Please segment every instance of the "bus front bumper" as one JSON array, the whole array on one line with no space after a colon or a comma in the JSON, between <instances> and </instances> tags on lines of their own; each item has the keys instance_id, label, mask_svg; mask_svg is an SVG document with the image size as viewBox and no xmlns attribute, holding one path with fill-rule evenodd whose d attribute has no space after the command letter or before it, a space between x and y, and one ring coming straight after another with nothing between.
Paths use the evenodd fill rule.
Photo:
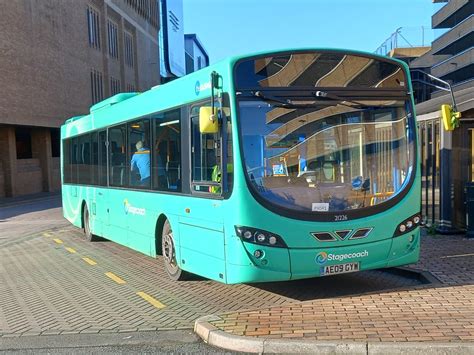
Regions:
<instances>
[{"instance_id":1,"label":"bus front bumper","mask_svg":"<svg viewBox=\"0 0 474 355\"><path fill-rule=\"evenodd\" d=\"M300 249L293 249L264 247L249 243L245 243L246 252L252 263L247 265L235 265L229 264L227 270L227 283L266 282L273 281L280 281L309 278L323 276L328 270L327 266L349 264L358 271L406 265L417 262L419 258L420 235L419 228L411 232L397 237L374 242L341 247L336 247ZM257 258L253 255L257 249L263 251L263 256ZM342 268L338 267L328 269L335 270Z\"/></svg>"}]
</instances>

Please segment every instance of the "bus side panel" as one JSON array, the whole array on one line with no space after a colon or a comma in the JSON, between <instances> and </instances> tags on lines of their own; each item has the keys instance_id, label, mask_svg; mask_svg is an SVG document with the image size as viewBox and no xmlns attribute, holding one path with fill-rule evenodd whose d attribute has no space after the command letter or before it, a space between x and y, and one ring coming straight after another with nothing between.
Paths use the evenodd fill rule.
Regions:
<instances>
[{"instance_id":1,"label":"bus side panel","mask_svg":"<svg viewBox=\"0 0 474 355\"><path fill-rule=\"evenodd\" d=\"M63 216L74 225L77 227L82 227L81 204L82 200L79 199L78 195L78 191L79 187L75 186L67 185L62 185L62 196Z\"/></svg>"},{"instance_id":2,"label":"bus side panel","mask_svg":"<svg viewBox=\"0 0 474 355\"><path fill-rule=\"evenodd\" d=\"M222 224L204 220L184 217L180 217L179 229L180 233L180 258L179 262L182 268L196 274L218 281L224 281L226 273L225 267L224 240L223 226Z\"/></svg>"},{"instance_id":3,"label":"bus side panel","mask_svg":"<svg viewBox=\"0 0 474 355\"><path fill-rule=\"evenodd\" d=\"M105 236L108 224L107 200L108 190L105 188L101 188L99 187L94 189L93 200L95 207L93 212L94 224L92 230L95 235L106 237Z\"/></svg>"},{"instance_id":4,"label":"bus side panel","mask_svg":"<svg viewBox=\"0 0 474 355\"><path fill-rule=\"evenodd\" d=\"M121 190L110 189L108 192L108 200L107 207L109 211L109 219L110 225L107 227L106 238L118 243L123 245L127 245L128 233L127 229L126 208L126 200L124 192Z\"/></svg>"},{"instance_id":5,"label":"bus side panel","mask_svg":"<svg viewBox=\"0 0 474 355\"><path fill-rule=\"evenodd\" d=\"M126 220L128 234L126 244L129 247L135 250L150 256L154 255L155 243L155 232L156 222L158 218L157 213L154 209L155 205L159 204L155 194L153 194L142 192L132 192L128 193L124 193L124 206L123 211L125 214L123 218Z\"/></svg>"}]
</instances>

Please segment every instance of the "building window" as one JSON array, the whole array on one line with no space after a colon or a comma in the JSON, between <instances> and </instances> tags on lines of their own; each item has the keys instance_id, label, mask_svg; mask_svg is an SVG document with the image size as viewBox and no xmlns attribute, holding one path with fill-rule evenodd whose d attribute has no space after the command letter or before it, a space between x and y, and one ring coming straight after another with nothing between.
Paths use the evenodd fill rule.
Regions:
<instances>
[{"instance_id":1,"label":"building window","mask_svg":"<svg viewBox=\"0 0 474 355\"><path fill-rule=\"evenodd\" d=\"M116 24L110 20L109 19L107 23L108 39L108 52L110 57L118 59L118 28L117 24Z\"/></svg>"},{"instance_id":2,"label":"building window","mask_svg":"<svg viewBox=\"0 0 474 355\"><path fill-rule=\"evenodd\" d=\"M125 32L124 35L125 59L125 63L128 67L133 68L134 66L134 54L133 41L133 37L131 33Z\"/></svg>"},{"instance_id":3,"label":"building window","mask_svg":"<svg viewBox=\"0 0 474 355\"><path fill-rule=\"evenodd\" d=\"M115 77L110 77L110 84L111 96L115 95L119 93L120 93L121 89L120 80L118 79L113 78Z\"/></svg>"},{"instance_id":4,"label":"building window","mask_svg":"<svg viewBox=\"0 0 474 355\"><path fill-rule=\"evenodd\" d=\"M17 127L15 129L16 145L17 159L32 159L32 152L31 131L29 128Z\"/></svg>"},{"instance_id":5,"label":"building window","mask_svg":"<svg viewBox=\"0 0 474 355\"><path fill-rule=\"evenodd\" d=\"M89 45L91 48L100 49L100 41L99 12L92 7L90 5L87 9L88 32Z\"/></svg>"},{"instance_id":6,"label":"building window","mask_svg":"<svg viewBox=\"0 0 474 355\"><path fill-rule=\"evenodd\" d=\"M103 100L103 80L102 73L94 69L91 69L90 77L91 81L91 86L92 104L94 104Z\"/></svg>"},{"instance_id":7,"label":"building window","mask_svg":"<svg viewBox=\"0 0 474 355\"><path fill-rule=\"evenodd\" d=\"M127 4L132 8L143 18L155 28L158 29L159 20L158 15L159 17L158 10L157 0L126 0Z\"/></svg>"},{"instance_id":8,"label":"building window","mask_svg":"<svg viewBox=\"0 0 474 355\"><path fill-rule=\"evenodd\" d=\"M127 84L126 87L126 92L135 92L136 90L136 89L135 85L131 84Z\"/></svg>"}]
</instances>

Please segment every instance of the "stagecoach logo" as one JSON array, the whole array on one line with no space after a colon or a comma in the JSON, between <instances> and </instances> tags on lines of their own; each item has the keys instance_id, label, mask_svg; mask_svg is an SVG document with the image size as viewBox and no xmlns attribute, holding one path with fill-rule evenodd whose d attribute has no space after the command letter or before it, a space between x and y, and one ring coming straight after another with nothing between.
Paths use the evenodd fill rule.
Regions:
<instances>
[{"instance_id":1,"label":"stagecoach logo","mask_svg":"<svg viewBox=\"0 0 474 355\"><path fill-rule=\"evenodd\" d=\"M317 263L322 264L323 264L327 261L328 255L326 252L321 252L317 254L315 259Z\"/></svg>"},{"instance_id":2,"label":"stagecoach logo","mask_svg":"<svg viewBox=\"0 0 474 355\"><path fill-rule=\"evenodd\" d=\"M329 254L325 252L321 252L317 254L315 258L315 262L321 265L326 263L328 261L337 261L342 262L347 259L362 258L368 257L369 254L367 250L363 250L365 251L352 253L342 254Z\"/></svg>"},{"instance_id":3,"label":"stagecoach logo","mask_svg":"<svg viewBox=\"0 0 474 355\"><path fill-rule=\"evenodd\" d=\"M129 214L145 216L146 212L147 211L143 208L138 208L131 205L127 199L125 199L124 202L124 208L125 214Z\"/></svg>"},{"instance_id":4,"label":"stagecoach logo","mask_svg":"<svg viewBox=\"0 0 474 355\"><path fill-rule=\"evenodd\" d=\"M201 85L199 81L196 81L195 87L195 91L196 95L199 95L201 91L212 88L211 87L211 83L209 82L207 82Z\"/></svg>"}]
</instances>

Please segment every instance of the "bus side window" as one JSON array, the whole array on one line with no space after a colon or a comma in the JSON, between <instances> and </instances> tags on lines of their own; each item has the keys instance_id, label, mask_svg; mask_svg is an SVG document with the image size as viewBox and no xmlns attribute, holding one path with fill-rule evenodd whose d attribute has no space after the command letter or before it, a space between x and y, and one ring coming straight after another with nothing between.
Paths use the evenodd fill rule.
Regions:
<instances>
[{"instance_id":1,"label":"bus side window","mask_svg":"<svg viewBox=\"0 0 474 355\"><path fill-rule=\"evenodd\" d=\"M98 184L101 186L107 186L107 135L105 130L99 132L98 153L99 157L98 161L99 167L98 175L99 174L98 180Z\"/></svg>"},{"instance_id":2,"label":"bus side window","mask_svg":"<svg viewBox=\"0 0 474 355\"><path fill-rule=\"evenodd\" d=\"M109 184L112 186L126 186L127 182L126 157L126 125L124 124L119 126L113 127L109 129Z\"/></svg>"},{"instance_id":3,"label":"bus side window","mask_svg":"<svg viewBox=\"0 0 474 355\"><path fill-rule=\"evenodd\" d=\"M199 110L200 106L194 106L191 110L191 146L192 168L192 191L221 194L221 186L216 186L216 184L222 185L222 178L220 169L222 162L221 138L220 133L212 134L201 134L199 128ZM233 183L233 165L232 134L231 125L229 118L227 126L227 179L229 191ZM210 104L208 102L202 105L205 106Z\"/></svg>"},{"instance_id":4,"label":"bus side window","mask_svg":"<svg viewBox=\"0 0 474 355\"><path fill-rule=\"evenodd\" d=\"M212 192L212 188L211 184L218 182L212 180L213 174L216 166L220 166L220 149L218 137L218 134L201 134L199 128L199 106L196 106L191 109L191 151L192 179L193 183L192 186L193 191L202 192Z\"/></svg>"},{"instance_id":5,"label":"bus side window","mask_svg":"<svg viewBox=\"0 0 474 355\"><path fill-rule=\"evenodd\" d=\"M153 189L163 191L168 191L181 192L181 109L175 109L173 110L161 113L153 117L154 131L153 158L152 166L153 174Z\"/></svg>"},{"instance_id":6,"label":"bus side window","mask_svg":"<svg viewBox=\"0 0 474 355\"><path fill-rule=\"evenodd\" d=\"M132 122L128 124L128 146L127 173L129 176L130 186L141 188L150 188L151 184L151 155L150 124L149 119L143 119L141 120Z\"/></svg>"}]
</instances>

